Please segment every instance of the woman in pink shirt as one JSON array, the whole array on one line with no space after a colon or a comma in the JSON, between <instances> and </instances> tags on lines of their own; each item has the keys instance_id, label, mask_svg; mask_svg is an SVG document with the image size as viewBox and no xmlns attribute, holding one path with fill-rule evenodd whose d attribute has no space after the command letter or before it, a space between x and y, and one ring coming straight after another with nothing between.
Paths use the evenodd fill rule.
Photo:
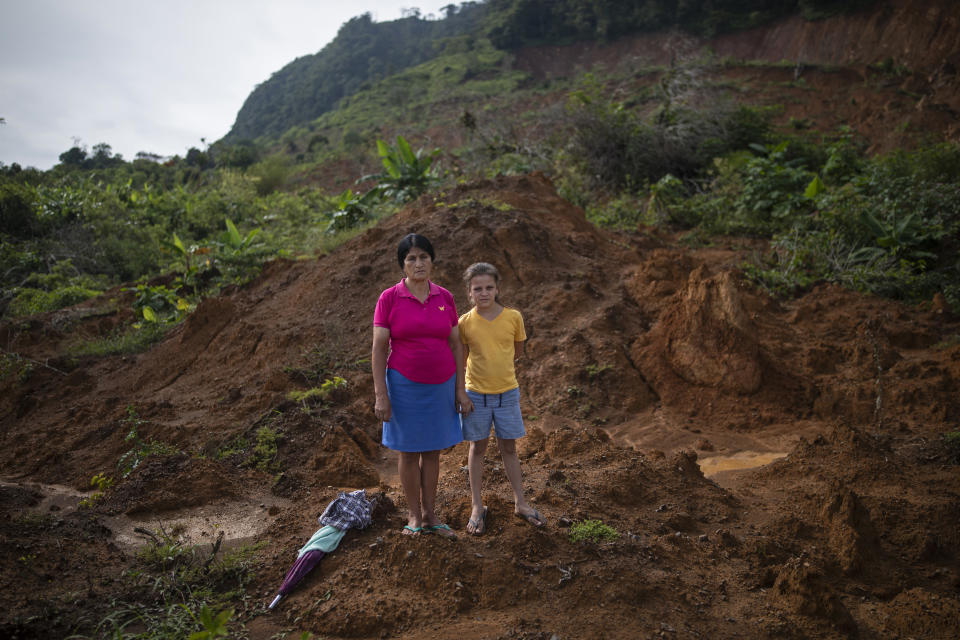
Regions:
<instances>
[{"instance_id":1,"label":"woman in pink shirt","mask_svg":"<svg viewBox=\"0 0 960 640\"><path fill-rule=\"evenodd\" d=\"M464 358L457 325L458 317L453 298L449 291L429 281L435 254L429 239L417 234L408 234L399 243L397 255L404 277L398 284L382 292L376 306L373 324L372 368L374 380L376 417L383 422L382 444L399 452L398 469L408 509L408 522L403 531L407 535L430 533L454 539L455 533L438 518L434 510L439 474L439 452L462 441L459 411L468 412L473 407L464 387Z\"/></svg>"}]
</instances>

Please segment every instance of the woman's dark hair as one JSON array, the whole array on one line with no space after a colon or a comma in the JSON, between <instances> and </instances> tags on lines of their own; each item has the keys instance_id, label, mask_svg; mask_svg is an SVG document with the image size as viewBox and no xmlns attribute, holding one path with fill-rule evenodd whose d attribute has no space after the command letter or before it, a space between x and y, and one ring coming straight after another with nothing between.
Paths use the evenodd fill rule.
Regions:
<instances>
[{"instance_id":1,"label":"woman's dark hair","mask_svg":"<svg viewBox=\"0 0 960 640\"><path fill-rule=\"evenodd\" d=\"M410 250L415 247L420 249L429 254L431 261L435 261L435 253L431 243L426 237L415 233L410 233L402 238L397 249L398 262L402 270L405 259Z\"/></svg>"}]
</instances>

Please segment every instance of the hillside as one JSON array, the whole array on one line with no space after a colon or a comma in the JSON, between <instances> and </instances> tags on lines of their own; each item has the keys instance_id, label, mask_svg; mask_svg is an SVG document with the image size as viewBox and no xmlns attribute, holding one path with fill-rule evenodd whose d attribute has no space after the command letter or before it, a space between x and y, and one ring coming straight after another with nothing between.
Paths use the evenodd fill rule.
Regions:
<instances>
[{"instance_id":1,"label":"hillside","mask_svg":"<svg viewBox=\"0 0 960 640\"><path fill-rule=\"evenodd\" d=\"M945 434L960 432L960 320L940 295L912 305L815 282L798 297L777 299L751 285L742 266L769 246L766 239L717 235L704 242L671 225L600 229L540 171L485 179L471 176L427 194L327 253L269 262L255 280L208 298L152 348L132 355L74 358L69 348L132 322L131 292L118 287L76 306L0 323L0 345L26 365L0 379L0 636L12 638L159 636L174 619L195 630L179 601L193 605L215 591L233 612L230 638L463 638L955 638L960 627L960 450ZM474 108L483 128L504 121L536 138L544 126L519 115L551 111L568 90L549 90L577 70L669 66L671 50L715 49L714 68L744 102L782 105L781 124L825 131L846 123L877 153L934 139L959 141L958 17L950 2L893 0L878 11L811 22L791 18L766 29L703 41L662 34L594 44L526 48L507 61L541 91L493 97ZM404 508L394 453L380 446L369 366L372 310L380 292L397 281L396 242L411 230L429 236L438 252L434 280L453 291L459 311L468 308L459 274L477 259L495 263L504 275L503 299L524 313L529 339L518 369L528 436L518 444L528 493L550 523L538 531L513 516L510 488L494 445L487 456L489 528L482 538L465 533L470 507L463 443L442 454L438 508L460 539L401 537ZM272 612L266 608L301 546L317 528L316 518L341 489L365 488L378 502L372 527L353 532ZM452 100L380 130L382 137L416 130L452 149L470 134L454 124L465 104ZM303 180L340 187L371 167L367 157L318 163ZM620 533L612 542L571 542L571 524L597 518ZM290 398L338 377L346 383L322 399ZM662 71L636 74L622 90L656 85Z\"/></svg>"},{"instance_id":2,"label":"hillside","mask_svg":"<svg viewBox=\"0 0 960 640\"><path fill-rule=\"evenodd\" d=\"M630 35L585 38L572 44L498 48L499 56L491 56L487 39L465 34L483 28L484 4L434 23L410 18L394 23L371 23L358 19L344 26L343 42L372 37L380 47L335 64L356 66L364 55L390 59L389 65L371 64L382 71L373 77L357 73L347 89L337 89L336 100L310 96L333 77L345 77L343 69L305 69L333 63L344 44L333 43L313 59L297 59L258 88L243 107L233 130L220 145L251 137L273 151L318 163L309 178L329 188L342 187L345 164L362 176L377 159L355 148L360 139L371 149L376 138L389 139L399 134L456 152L470 147L471 135L459 122L466 110L477 119L477 131L510 148L538 147L561 125L556 116L587 71L604 82L607 91L647 96L675 66L695 64L702 82L725 88L740 104L773 106L776 122L786 128L830 133L845 126L866 139L874 154L929 141L928 136L957 141L960 103L955 80L960 58L957 8L948 0L884 0L867 8L812 21L799 13L751 28L705 36L679 15L675 19L692 31L662 29L650 34L638 23ZM384 49L387 31L403 40L415 27L426 37L449 34L439 51L400 59Z\"/></svg>"}]
</instances>

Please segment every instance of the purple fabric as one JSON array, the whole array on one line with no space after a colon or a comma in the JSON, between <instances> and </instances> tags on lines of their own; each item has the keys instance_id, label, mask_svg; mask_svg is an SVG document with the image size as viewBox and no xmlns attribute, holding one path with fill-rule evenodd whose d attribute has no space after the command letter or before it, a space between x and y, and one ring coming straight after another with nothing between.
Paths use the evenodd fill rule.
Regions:
<instances>
[{"instance_id":1,"label":"purple fabric","mask_svg":"<svg viewBox=\"0 0 960 640\"><path fill-rule=\"evenodd\" d=\"M301 579L317 565L324 556L325 552L318 550L314 550L306 552L300 556L292 566L286 575L278 591L279 595L286 596Z\"/></svg>"}]
</instances>

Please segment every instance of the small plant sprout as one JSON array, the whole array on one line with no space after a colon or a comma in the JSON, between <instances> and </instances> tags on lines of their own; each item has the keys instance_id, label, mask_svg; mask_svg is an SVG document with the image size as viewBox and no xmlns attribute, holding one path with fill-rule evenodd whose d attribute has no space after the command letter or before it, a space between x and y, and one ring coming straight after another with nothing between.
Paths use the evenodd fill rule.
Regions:
<instances>
[{"instance_id":1,"label":"small plant sprout","mask_svg":"<svg viewBox=\"0 0 960 640\"><path fill-rule=\"evenodd\" d=\"M230 609L226 609L215 615L211 609L204 603L198 616L194 616L193 612L187 607L183 605L184 609L189 612L191 616L198 625L202 626L202 630L193 633L189 636L189 640L207 640L220 637L228 637L229 633L227 627L227 622L234 616L234 610Z\"/></svg>"},{"instance_id":2,"label":"small plant sprout","mask_svg":"<svg viewBox=\"0 0 960 640\"><path fill-rule=\"evenodd\" d=\"M585 366L585 371L588 379L593 380L599 377L606 371L612 369L612 365L606 364L590 364Z\"/></svg>"},{"instance_id":3,"label":"small plant sprout","mask_svg":"<svg viewBox=\"0 0 960 640\"><path fill-rule=\"evenodd\" d=\"M309 401L314 400L321 402L325 400L336 390L347 387L347 382L343 377L335 376L324 381L320 387L315 387L305 390L296 390L288 392L286 396L288 400L300 402L305 410L309 410Z\"/></svg>"},{"instance_id":4,"label":"small plant sprout","mask_svg":"<svg viewBox=\"0 0 960 640\"><path fill-rule=\"evenodd\" d=\"M615 529L605 524L601 520L587 519L575 523L570 527L569 536L570 541L574 543L585 541L596 543L617 540L621 536Z\"/></svg>"}]
</instances>

